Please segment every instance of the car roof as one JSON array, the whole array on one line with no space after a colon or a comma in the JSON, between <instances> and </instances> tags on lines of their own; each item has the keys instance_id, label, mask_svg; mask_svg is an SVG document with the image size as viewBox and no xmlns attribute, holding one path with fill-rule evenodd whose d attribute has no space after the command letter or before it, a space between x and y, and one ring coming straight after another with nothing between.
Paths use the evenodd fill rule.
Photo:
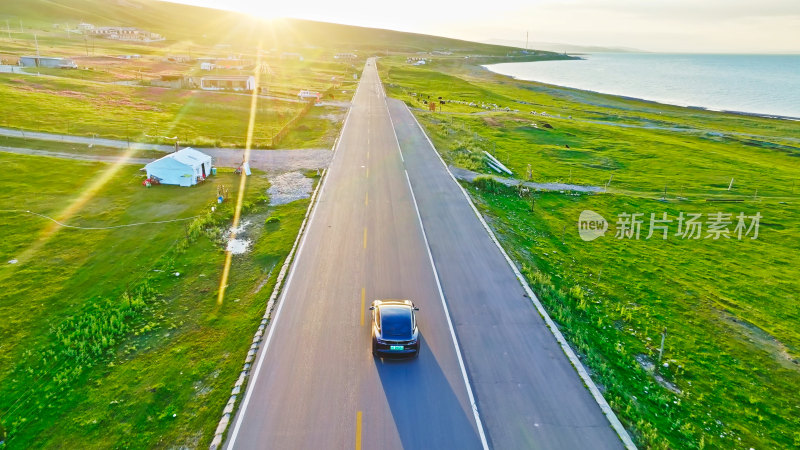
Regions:
<instances>
[{"instance_id":1,"label":"car roof","mask_svg":"<svg viewBox=\"0 0 800 450\"><path fill-rule=\"evenodd\" d=\"M413 309L408 305L401 302L396 304L386 304L380 305L380 327L384 336L388 337L403 338L409 338L413 332Z\"/></svg>"},{"instance_id":2,"label":"car roof","mask_svg":"<svg viewBox=\"0 0 800 450\"><path fill-rule=\"evenodd\" d=\"M413 303L409 300L391 299L387 299L385 300L375 300L374 304L382 309L388 306L397 306L410 308L413 307Z\"/></svg>"},{"instance_id":3,"label":"car roof","mask_svg":"<svg viewBox=\"0 0 800 450\"><path fill-rule=\"evenodd\" d=\"M409 305L401 304L382 304L380 306L381 318L402 317L410 317L411 308Z\"/></svg>"}]
</instances>

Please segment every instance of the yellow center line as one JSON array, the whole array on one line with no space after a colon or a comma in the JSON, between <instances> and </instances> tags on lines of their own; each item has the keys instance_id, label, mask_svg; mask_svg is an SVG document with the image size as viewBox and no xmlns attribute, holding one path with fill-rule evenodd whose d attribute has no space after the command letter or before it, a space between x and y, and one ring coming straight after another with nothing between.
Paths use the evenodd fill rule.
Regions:
<instances>
[{"instance_id":1,"label":"yellow center line","mask_svg":"<svg viewBox=\"0 0 800 450\"><path fill-rule=\"evenodd\" d=\"M369 176L369 169L367 166L366 171L366 178L370 177Z\"/></svg>"},{"instance_id":2,"label":"yellow center line","mask_svg":"<svg viewBox=\"0 0 800 450\"><path fill-rule=\"evenodd\" d=\"M361 305L360 326L364 326L365 307L365 288L362 287L361 294Z\"/></svg>"},{"instance_id":3,"label":"yellow center line","mask_svg":"<svg viewBox=\"0 0 800 450\"><path fill-rule=\"evenodd\" d=\"M362 411L357 411L356 422L356 429L355 450L361 450L362 432Z\"/></svg>"},{"instance_id":4,"label":"yellow center line","mask_svg":"<svg viewBox=\"0 0 800 450\"><path fill-rule=\"evenodd\" d=\"M367 229L365 226L364 230L363 239L363 246L366 250L367 244Z\"/></svg>"},{"instance_id":5,"label":"yellow center line","mask_svg":"<svg viewBox=\"0 0 800 450\"><path fill-rule=\"evenodd\" d=\"M368 204L368 191L365 196L365 206L369 205Z\"/></svg>"}]
</instances>

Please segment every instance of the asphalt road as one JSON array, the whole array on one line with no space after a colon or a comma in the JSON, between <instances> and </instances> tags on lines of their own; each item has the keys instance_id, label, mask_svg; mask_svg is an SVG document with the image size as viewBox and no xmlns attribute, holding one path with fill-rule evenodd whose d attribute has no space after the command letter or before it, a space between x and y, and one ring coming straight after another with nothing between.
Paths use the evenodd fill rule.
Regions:
<instances>
[{"instance_id":1,"label":"asphalt road","mask_svg":"<svg viewBox=\"0 0 800 450\"><path fill-rule=\"evenodd\" d=\"M512 272L402 103L387 102L372 61L366 67L329 171L263 345L256 358L245 396L228 432L226 448L317 449L321 448L408 449L481 449L483 433L492 448L619 448L622 444L519 285ZM369 303L376 298L411 298L420 308L418 320L423 346L418 360L392 362L371 357ZM474 393L482 426L478 422L469 397Z\"/></svg>"}]
</instances>

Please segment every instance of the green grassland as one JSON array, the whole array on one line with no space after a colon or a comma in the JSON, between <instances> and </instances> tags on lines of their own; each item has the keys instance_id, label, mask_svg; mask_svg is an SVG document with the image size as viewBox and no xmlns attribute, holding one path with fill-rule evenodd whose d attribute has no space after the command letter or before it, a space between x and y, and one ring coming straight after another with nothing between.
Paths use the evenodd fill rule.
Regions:
<instances>
[{"instance_id":1,"label":"green grassland","mask_svg":"<svg viewBox=\"0 0 800 450\"><path fill-rule=\"evenodd\" d=\"M218 183L228 186L235 199L239 178L226 171L193 188L159 186L147 189L140 184L143 176L134 165L122 167L67 223L84 227L104 227L142 222L188 218L192 220L99 230L61 228L36 247L50 221L24 212L28 210L53 217L78 198L110 165L29 156L0 154L0 160L10 175L0 182L5 195L0 202L0 218L5 236L0 246L0 316L0 438L10 448L207 447L236 378L281 266L290 249L309 202L305 199L272 208L266 202L267 179L257 173L248 179L242 220L249 221L248 236L254 243L249 253L234 256L225 301L217 305L217 291L225 253L221 231L231 224L232 204L228 201L211 213ZM13 265L7 262L34 247L35 253ZM264 226L267 217L279 217L278 221Z\"/></svg>"},{"instance_id":2,"label":"green grassland","mask_svg":"<svg viewBox=\"0 0 800 450\"><path fill-rule=\"evenodd\" d=\"M39 140L27 138L16 137L0 136L0 146L6 147L54 152L69 155L73 154L85 157L90 160L92 156L102 156L138 158L146 158L157 159L164 156L165 152L156 150L126 149L96 145L89 147L87 145L58 141Z\"/></svg>"},{"instance_id":3,"label":"green grassland","mask_svg":"<svg viewBox=\"0 0 800 450\"><path fill-rule=\"evenodd\" d=\"M281 142L280 147L289 149L306 147L311 148L331 148L341 129L346 112L343 108L317 106L312 109L299 125L296 126Z\"/></svg>"},{"instance_id":4,"label":"green grassland","mask_svg":"<svg viewBox=\"0 0 800 450\"><path fill-rule=\"evenodd\" d=\"M800 446L800 415L796 392L800 382L800 317L797 310L800 219L800 187L793 186L800 173L800 125L794 122L668 106L511 79L463 63L443 62L414 68L395 58L378 64L389 94L408 102L447 163L488 174L480 152L489 150L523 180L530 164L533 180L603 186L613 177L606 194L589 195L570 192L533 192L526 195L484 177L465 187L604 392L605 396L638 444L648 448L787 448ZM683 239L677 236L677 215L681 213L725 213L737 214L762 215L758 239ZM577 234L578 216L583 209L598 212L610 222L607 235L586 243ZM614 237L619 213L645 213L640 240ZM659 233L647 240L650 212L673 219L667 241ZM429 113L420 98L445 99L444 112ZM657 361L662 329L668 329L662 362ZM481 103L501 106L500 110L480 108Z\"/></svg>"},{"instance_id":5,"label":"green grassland","mask_svg":"<svg viewBox=\"0 0 800 450\"><path fill-rule=\"evenodd\" d=\"M244 146L247 130L251 99L249 95L180 90L155 87L145 88L103 84L60 78L25 76L14 74L0 74L0 95L4 99L0 106L0 113L3 117L2 125L29 130L87 136L93 135L124 140L164 143L175 142L164 138L177 136L180 142L187 145L208 146ZM253 141L255 146L268 146L279 129L299 112L303 104L264 99L258 101Z\"/></svg>"},{"instance_id":6,"label":"green grassland","mask_svg":"<svg viewBox=\"0 0 800 450\"><path fill-rule=\"evenodd\" d=\"M518 49L408 33L291 19L266 21L246 14L147 0L133 0L121 3L92 0L0 0L0 23L8 19L10 29L0 37L0 60L14 64L20 56L37 53L72 58L80 68L74 70L27 68L26 73L42 75L0 74L0 115L3 126L30 130L125 139L142 142L171 143L176 135L182 144L195 146L244 147L251 99L245 94L203 92L154 86L163 77L197 77L210 74L200 70L196 58L205 57L221 58L235 56L259 63L260 94L253 138L255 148L285 147L286 138L293 148L328 147L341 123L325 123L318 113L294 122L303 105L278 99L295 100L299 89L322 91L325 100L349 101L357 82L352 76L359 73L366 57L378 52L411 52L440 50L453 52L453 59L476 54L503 60L510 54L520 56ZM98 26L133 26L164 35L165 41L137 42L100 38L73 32L81 21ZM253 69L241 70L215 70L212 74L252 75ZM336 52L356 53L358 57L351 61L333 59ZM292 120L292 129L287 136L279 131ZM120 59L125 55L140 55L135 59ZM187 62L176 61L175 56L190 58ZM286 53L302 54L301 61Z\"/></svg>"}]
</instances>

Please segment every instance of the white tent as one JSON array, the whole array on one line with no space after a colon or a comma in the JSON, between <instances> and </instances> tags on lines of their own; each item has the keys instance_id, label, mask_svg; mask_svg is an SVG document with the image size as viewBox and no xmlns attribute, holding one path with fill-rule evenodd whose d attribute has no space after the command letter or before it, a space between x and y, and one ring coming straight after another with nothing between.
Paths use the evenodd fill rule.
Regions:
<instances>
[{"instance_id":1,"label":"white tent","mask_svg":"<svg viewBox=\"0 0 800 450\"><path fill-rule=\"evenodd\" d=\"M191 148L184 148L182 150L172 153L150 163L145 166L148 178L157 178L161 184L168 184L184 186L191 186L210 175L212 166L212 159L210 156Z\"/></svg>"}]
</instances>

